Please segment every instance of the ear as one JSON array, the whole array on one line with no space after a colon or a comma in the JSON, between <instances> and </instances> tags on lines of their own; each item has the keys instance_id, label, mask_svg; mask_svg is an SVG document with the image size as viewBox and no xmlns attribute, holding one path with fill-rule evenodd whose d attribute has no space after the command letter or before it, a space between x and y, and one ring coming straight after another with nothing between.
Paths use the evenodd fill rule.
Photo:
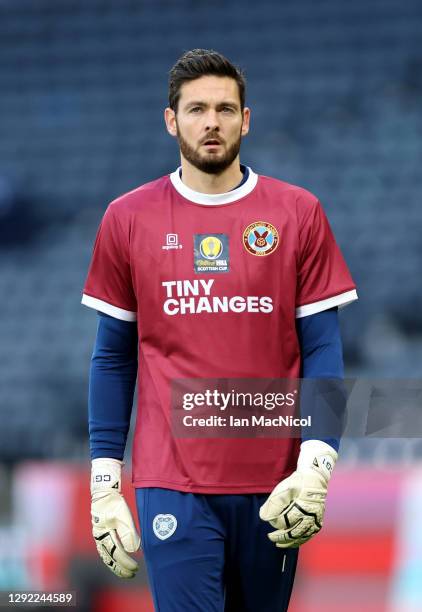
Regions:
<instances>
[{"instance_id":1,"label":"ear","mask_svg":"<svg viewBox=\"0 0 422 612\"><path fill-rule=\"evenodd\" d=\"M243 118L242 122L241 135L243 136L247 135L249 131L250 121L250 117L251 113L250 108L246 107L243 110Z\"/></svg>"},{"instance_id":2,"label":"ear","mask_svg":"<svg viewBox=\"0 0 422 612\"><path fill-rule=\"evenodd\" d=\"M167 130L170 135L174 137L178 136L177 135L176 115L175 113L171 108L167 107L164 112L164 118L166 125Z\"/></svg>"}]
</instances>

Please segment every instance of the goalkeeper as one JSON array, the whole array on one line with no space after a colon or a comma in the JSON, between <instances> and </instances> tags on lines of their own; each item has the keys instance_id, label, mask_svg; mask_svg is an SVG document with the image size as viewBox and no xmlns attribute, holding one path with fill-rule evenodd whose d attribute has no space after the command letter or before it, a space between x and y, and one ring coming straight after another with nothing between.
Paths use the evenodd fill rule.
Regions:
<instances>
[{"instance_id":1,"label":"goalkeeper","mask_svg":"<svg viewBox=\"0 0 422 612\"><path fill-rule=\"evenodd\" d=\"M161 612L280 612L288 610L300 547L322 528L329 479L337 458L339 435L311 432L301 439L175 437L171 428L171 382L176 379L237 378L329 379L341 385L343 362L337 309L357 299L356 289L318 199L304 189L256 173L238 160L241 141L249 132L250 110L245 104L245 82L242 72L220 53L199 49L185 53L170 71L168 108L164 111L167 130L179 143L181 164L176 171L120 197L108 207L98 232L82 302L98 312L98 329L90 370L89 416L93 537L103 562L120 578L133 578L139 566L133 554L140 548L140 536L121 490L121 476L135 385L138 379L137 417L132 452L132 471L144 556L155 606ZM303 406L323 418L324 403L313 405Z\"/></svg>"}]
</instances>

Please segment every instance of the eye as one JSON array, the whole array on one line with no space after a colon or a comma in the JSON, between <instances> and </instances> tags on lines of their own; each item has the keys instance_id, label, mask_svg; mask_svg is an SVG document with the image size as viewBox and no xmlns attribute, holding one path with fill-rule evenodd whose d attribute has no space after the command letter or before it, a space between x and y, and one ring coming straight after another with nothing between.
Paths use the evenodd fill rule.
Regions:
<instances>
[{"instance_id":1,"label":"eye","mask_svg":"<svg viewBox=\"0 0 422 612\"><path fill-rule=\"evenodd\" d=\"M226 113L233 113L234 111L232 107L224 106L222 109L223 112Z\"/></svg>"},{"instance_id":2,"label":"eye","mask_svg":"<svg viewBox=\"0 0 422 612\"><path fill-rule=\"evenodd\" d=\"M197 106L198 107L192 107L189 112L192 113L197 113L201 111L201 107Z\"/></svg>"}]
</instances>

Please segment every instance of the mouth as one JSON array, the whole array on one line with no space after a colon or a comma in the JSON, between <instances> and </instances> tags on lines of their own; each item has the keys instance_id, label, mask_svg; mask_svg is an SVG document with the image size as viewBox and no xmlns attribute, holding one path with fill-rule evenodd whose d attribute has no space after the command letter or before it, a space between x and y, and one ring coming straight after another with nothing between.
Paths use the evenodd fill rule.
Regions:
<instances>
[{"instance_id":1,"label":"mouth","mask_svg":"<svg viewBox=\"0 0 422 612\"><path fill-rule=\"evenodd\" d=\"M203 144L204 147L208 149L214 149L221 146L221 142L215 139L208 139L210 140L206 140Z\"/></svg>"}]
</instances>

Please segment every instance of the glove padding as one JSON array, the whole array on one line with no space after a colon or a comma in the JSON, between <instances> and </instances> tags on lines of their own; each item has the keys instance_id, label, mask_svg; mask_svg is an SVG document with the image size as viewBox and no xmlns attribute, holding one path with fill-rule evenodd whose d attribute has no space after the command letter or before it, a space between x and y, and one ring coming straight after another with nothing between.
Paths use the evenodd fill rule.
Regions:
<instances>
[{"instance_id":1,"label":"glove padding","mask_svg":"<svg viewBox=\"0 0 422 612\"><path fill-rule=\"evenodd\" d=\"M295 548L306 542L322 528L328 482L337 458L337 452L329 445L321 441L311 440L302 443L296 471L277 485L260 509L260 518L270 523L277 530L268 534L269 539L281 548Z\"/></svg>"},{"instance_id":2,"label":"glove padding","mask_svg":"<svg viewBox=\"0 0 422 612\"><path fill-rule=\"evenodd\" d=\"M128 553L136 552L140 546L140 538L135 527L132 515L124 497L120 494L121 484L121 470L122 462L115 459L95 459L92 463L92 473L91 486L92 502L91 509L93 533L99 555L110 570L122 578L133 578L138 570L138 564Z\"/></svg>"}]
</instances>

